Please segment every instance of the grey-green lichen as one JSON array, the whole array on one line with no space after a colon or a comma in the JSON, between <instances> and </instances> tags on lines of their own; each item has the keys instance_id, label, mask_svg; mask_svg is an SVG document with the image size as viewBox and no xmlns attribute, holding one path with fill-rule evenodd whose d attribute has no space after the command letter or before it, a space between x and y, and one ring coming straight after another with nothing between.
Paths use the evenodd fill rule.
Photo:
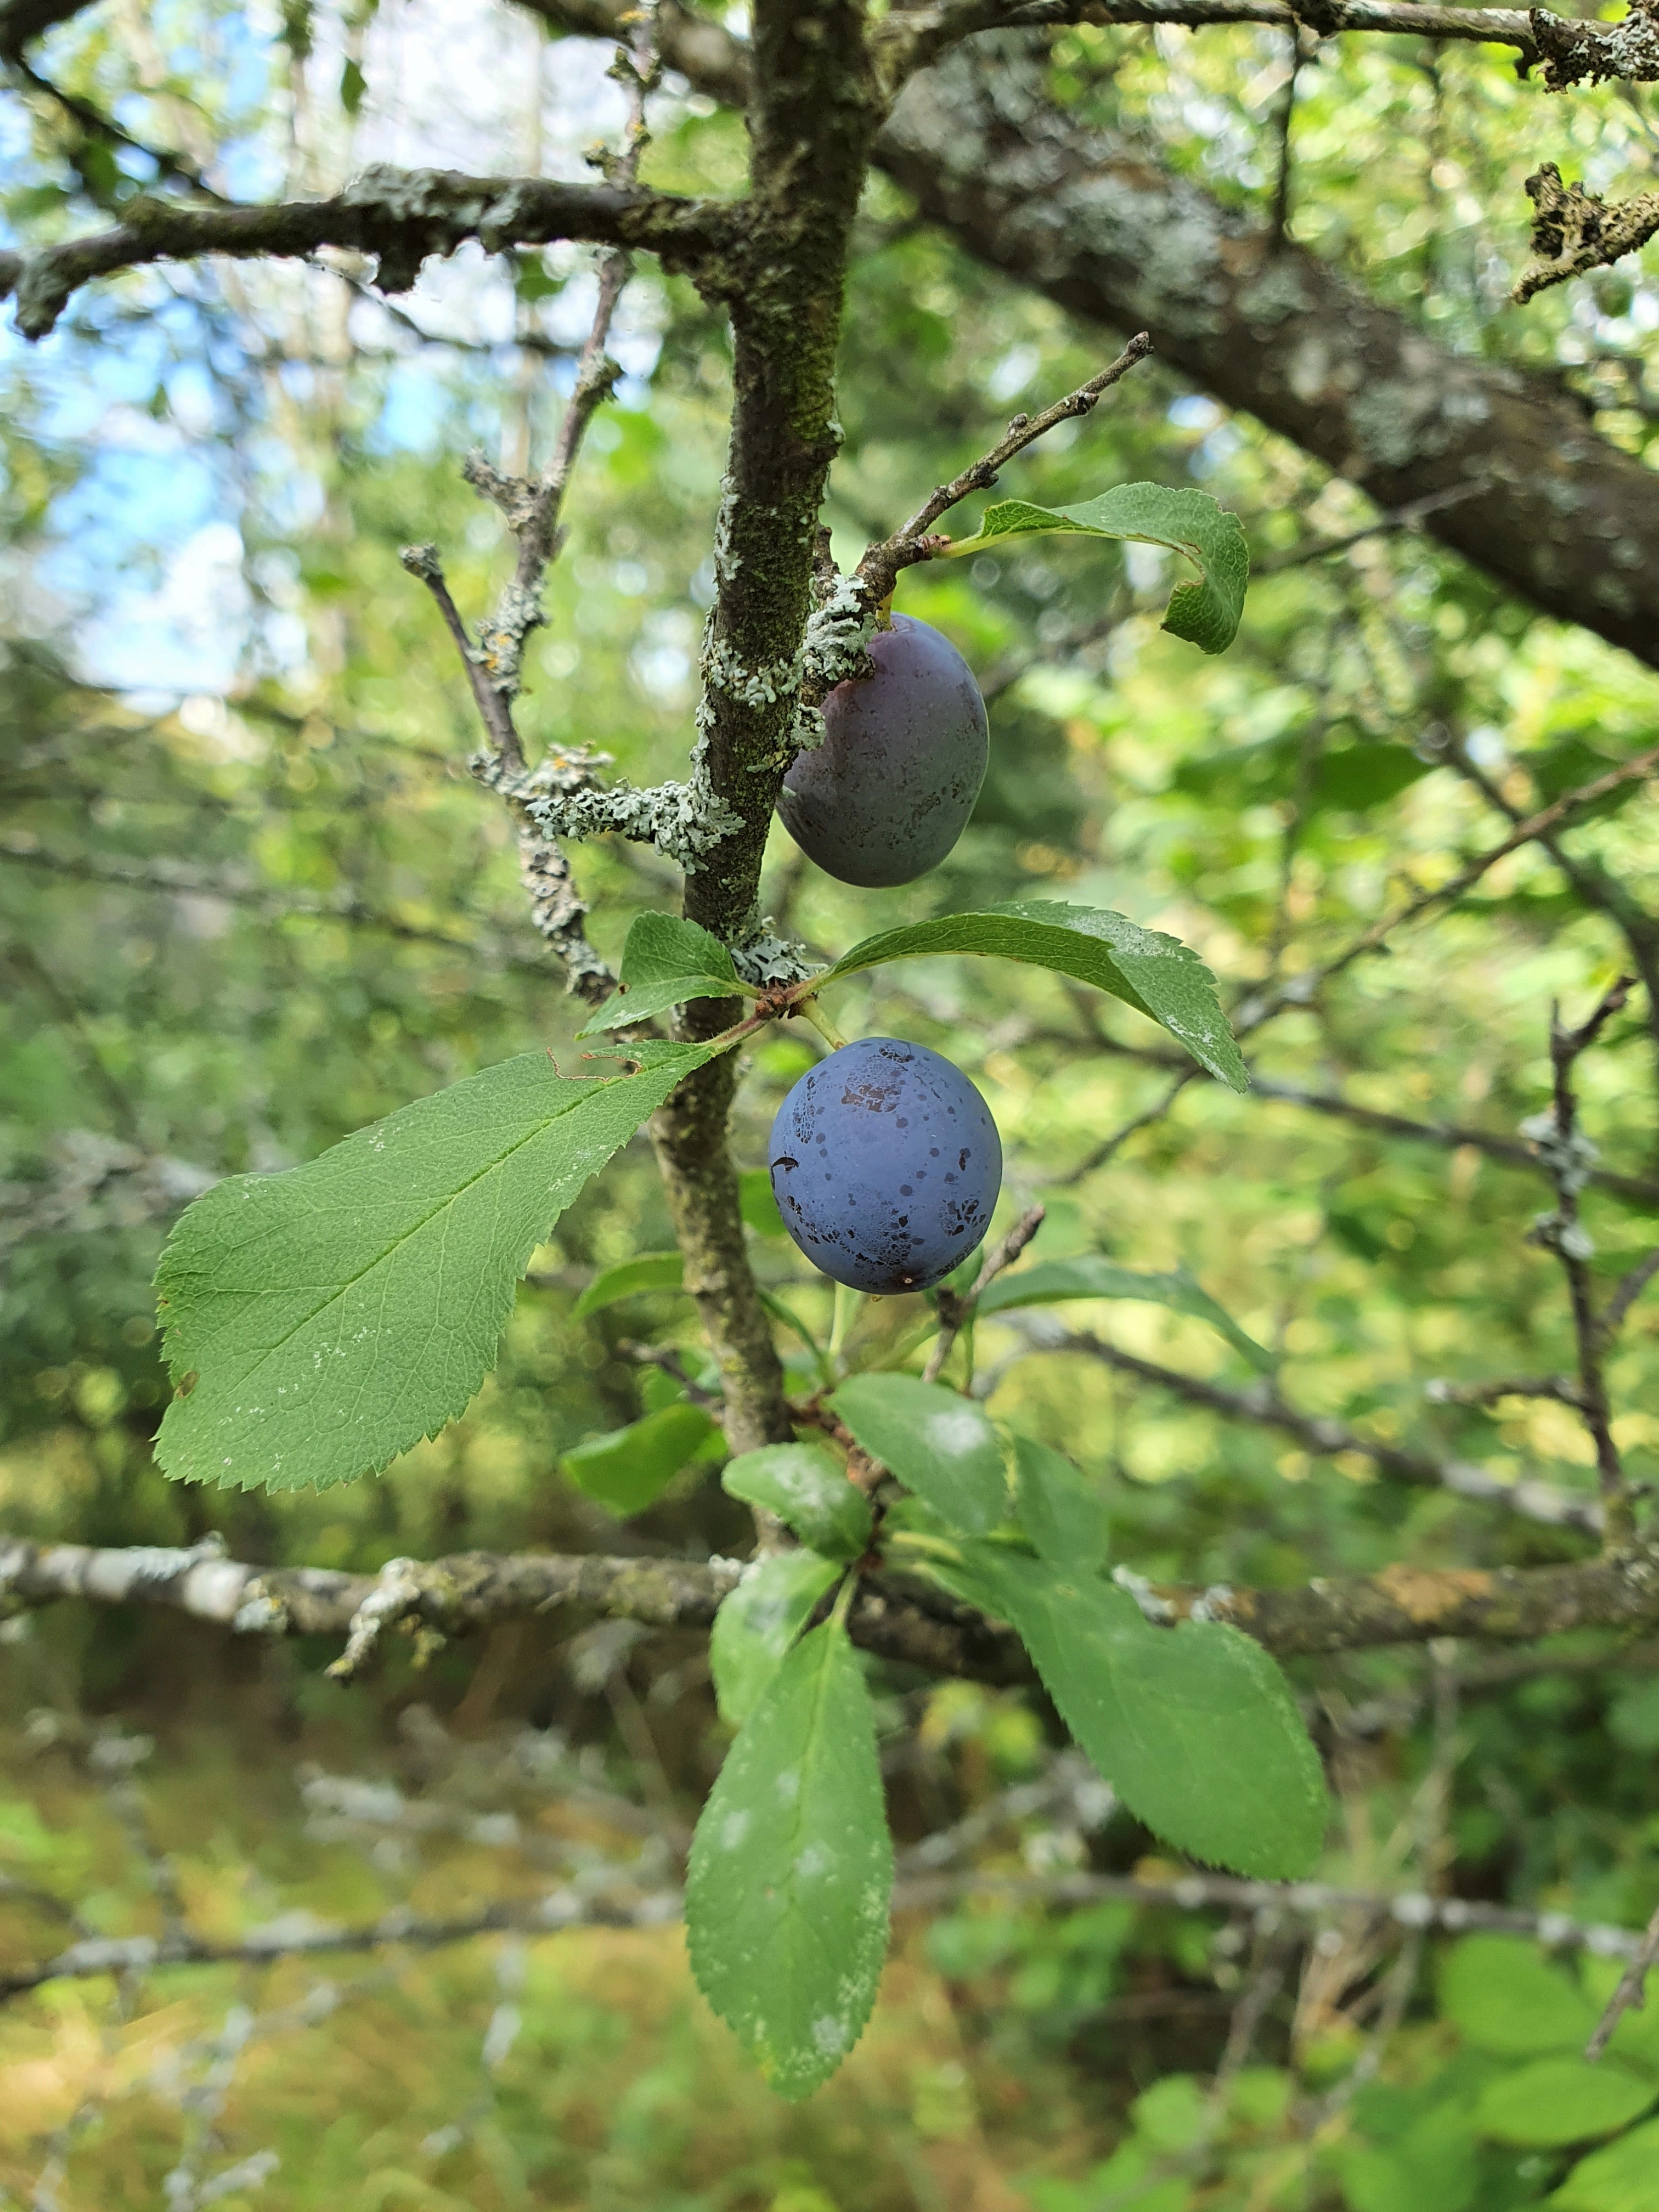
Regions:
<instances>
[{"instance_id":1,"label":"grey-green lichen","mask_svg":"<svg viewBox=\"0 0 1659 2212\"><path fill-rule=\"evenodd\" d=\"M742 823L708 785L703 739L692 750L690 780L642 788L623 782L606 786L598 781L597 770L610 764L610 756L585 749L553 751L528 770L515 772L490 754L479 755L471 765L481 781L499 791L535 829L547 836L576 839L612 833L652 846L688 873L694 872L704 856Z\"/></svg>"},{"instance_id":2,"label":"grey-green lichen","mask_svg":"<svg viewBox=\"0 0 1659 2212\"><path fill-rule=\"evenodd\" d=\"M758 986L784 986L803 981L817 971L819 964L808 956L803 945L775 933L770 915L758 919L747 935L729 947L734 964L743 980Z\"/></svg>"}]
</instances>

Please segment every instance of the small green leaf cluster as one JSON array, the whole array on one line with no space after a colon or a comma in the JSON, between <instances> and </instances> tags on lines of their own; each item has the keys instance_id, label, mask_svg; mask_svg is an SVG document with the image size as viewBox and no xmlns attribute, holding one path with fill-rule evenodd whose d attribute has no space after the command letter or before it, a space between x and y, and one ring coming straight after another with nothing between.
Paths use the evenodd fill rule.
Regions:
<instances>
[{"instance_id":1,"label":"small green leaf cluster","mask_svg":"<svg viewBox=\"0 0 1659 2212\"><path fill-rule=\"evenodd\" d=\"M1073 1735L1122 1802L1156 1832L1200 1858L1255 1876L1305 1874L1322 1843L1327 1807L1321 1765L1275 1662L1235 1629L1211 1621L1154 1627L1127 1594L1101 1577L1107 1545L1101 1507L1065 1457L1031 1439L1006 1435L971 1399L904 1374L866 1371L844 1381L825 1403L860 1456L844 1466L821 1443L769 1447L732 1460L722 1478L728 1492L774 1514L794 1533L799 1547L758 1557L717 1616L711 1653L720 1710L738 1733L696 1832L687 1894L688 1942L699 1984L782 2094L804 2096L830 2075L863 2029L884 1959L891 1858L868 1694L848 1629L863 1569L888 1560L1014 1627ZM828 1619L809 1626L836 1589Z\"/></svg>"},{"instance_id":2,"label":"small green leaf cluster","mask_svg":"<svg viewBox=\"0 0 1659 2212\"><path fill-rule=\"evenodd\" d=\"M1609 1959L1552 1964L1529 1937L1481 1933L1462 1937L1437 1959L1438 2017L1407 2030L1392 2046L1386 2075L1360 2086L1336 2123L1310 2133L1297 2092L1330 2085L1330 2059L1346 2067L1352 2048L1305 2051L1302 2079L1282 2067L1251 2066L1217 2084L1183 2073L1164 2075L1133 2102L1128 2131L1110 2156L1079 2182L1039 2182L1032 2192L1036 2212L1086 2212L1115 2201L1164 2212L1194 2212L1263 2172L1276 2172L1293 2200L1340 2204L1346 2212L1516 2212L1547 2205L1554 2212L1650 2212L1659 2196L1659 2027L1649 2013L1627 2013L1603 2059L1589 2063L1582 2050L1621 1969ZM1033 1926L1024 1954L1014 1926L966 1914L934 1926L929 1951L952 1978L972 1982L988 1967L1008 1972L1016 1990L1049 1936ZM1096 1948L1106 1971L1093 1984L1097 2005L1120 1986L1128 1926L1107 1923Z\"/></svg>"}]
</instances>

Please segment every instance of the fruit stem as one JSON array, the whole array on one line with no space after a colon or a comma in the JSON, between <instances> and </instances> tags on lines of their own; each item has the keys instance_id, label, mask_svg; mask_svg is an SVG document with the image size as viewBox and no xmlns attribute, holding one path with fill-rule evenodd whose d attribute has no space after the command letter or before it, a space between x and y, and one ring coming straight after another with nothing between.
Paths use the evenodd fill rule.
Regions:
<instances>
[{"instance_id":1,"label":"fruit stem","mask_svg":"<svg viewBox=\"0 0 1659 2212\"><path fill-rule=\"evenodd\" d=\"M822 1008L817 998L813 996L802 999L795 1011L805 1018L825 1039L833 1049L842 1049L848 1042L837 1030Z\"/></svg>"},{"instance_id":2,"label":"fruit stem","mask_svg":"<svg viewBox=\"0 0 1659 2212\"><path fill-rule=\"evenodd\" d=\"M829 1355L832 1364L839 1362L844 1343L862 1304L862 1294L839 1281L836 1287Z\"/></svg>"}]
</instances>

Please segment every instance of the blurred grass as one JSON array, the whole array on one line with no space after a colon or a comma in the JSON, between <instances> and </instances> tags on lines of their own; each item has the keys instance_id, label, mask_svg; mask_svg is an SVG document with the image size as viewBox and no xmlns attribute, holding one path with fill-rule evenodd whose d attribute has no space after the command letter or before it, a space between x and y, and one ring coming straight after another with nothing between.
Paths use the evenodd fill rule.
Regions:
<instances>
[{"instance_id":1,"label":"blurred grass","mask_svg":"<svg viewBox=\"0 0 1659 2212\"><path fill-rule=\"evenodd\" d=\"M234 2212L378 2212L380 2207L672 2209L672 2212L1018 2212L1022 2174L1065 2172L1100 2149L1063 2059L965 2033L948 1982L927 1962L921 1927L902 1928L872 2028L833 2084L804 2106L785 2106L764 2085L691 1986L679 1927L483 1939L438 1952L283 1961L264 1967L164 1968L124 1994L109 1978L55 1983L0 2011L0 2184L27 2203L58 2131L71 2138L58 2212L154 2207L179 2152L183 2118L235 2008L254 2014L204 2164L210 2175L253 2153L274 2149L282 2164L261 2188L219 2199ZM168 1757L153 1793L158 1829L192 1925L222 1938L279 1909L358 1923L386 1911L396 1850L308 1839L298 1818L289 1760L251 1762L234 1737L192 1735L185 1762ZM55 1753L27 1762L14 1738L5 1767L29 1796L0 1809L0 1869L70 1897L100 1933L158 1927L157 1908L110 1808L91 1781ZM396 1890L416 1913L455 1912L518 1888L496 1852L444 1838ZM0 1959L10 1962L58 1948L65 1935L16 1899L0 1901ZM552 1799L540 1809L538 1831L598 1848L605 1832ZM517 2036L493 2069L482 2056L494 2013L504 2001L518 2008Z\"/></svg>"}]
</instances>

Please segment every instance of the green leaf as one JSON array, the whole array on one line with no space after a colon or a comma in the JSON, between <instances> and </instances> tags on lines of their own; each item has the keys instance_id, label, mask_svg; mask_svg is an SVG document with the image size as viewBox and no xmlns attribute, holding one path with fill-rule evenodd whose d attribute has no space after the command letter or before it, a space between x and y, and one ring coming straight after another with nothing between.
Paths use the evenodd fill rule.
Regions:
<instances>
[{"instance_id":1,"label":"green leaf","mask_svg":"<svg viewBox=\"0 0 1659 2212\"><path fill-rule=\"evenodd\" d=\"M1012 1623L1020 1634L1056 1706L1079 1744L1132 1811L1156 1832L1198 1858L1254 1876L1282 1879L1306 1875L1322 1848L1328 1810L1322 1771L1280 1671L1261 1647L1226 1624L1184 1622L1173 1630L1153 1627L1128 1595L1101 1582L1074 1583L1041 1562L981 1542L963 1547L963 1568L935 1569L967 1601Z\"/></svg>"},{"instance_id":2,"label":"green leaf","mask_svg":"<svg viewBox=\"0 0 1659 2212\"><path fill-rule=\"evenodd\" d=\"M237 1176L219 1183L186 1209L166 1245L157 1274L169 1368L179 1388L162 1422L155 1456L169 1476L231 1487L321 1488L380 1468L461 1412L495 1360L518 1279L566 1205L684 1078L714 1055L708 1045L659 1047L638 1074L586 1080L559 1078L545 1054L523 1054L407 1107L347 1139L309 1164L278 1175Z\"/></svg>"},{"instance_id":3,"label":"green leaf","mask_svg":"<svg viewBox=\"0 0 1659 2212\"><path fill-rule=\"evenodd\" d=\"M1241 1093L1249 1088L1248 1073L1220 1006L1212 975L1196 954L1173 937L1143 928L1117 914L1048 901L1010 902L889 930L859 943L816 981L821 985L901 957L953 953L999 957L1049 969L1108 992L1165 1027L1207 1071Z\"/></svg>"},{"instance_id":4,"label":"green leaf","mask_svg":"<svg viewBox=\"0 0 1659 2212\"><path fill-rule=\"evenodd\" d=\"M1213 655L1231 644L1241 619L1249 576L1249 546L1237 516L1222 508L1210 495L1189 488L1176 489L1144 483L1122 485L1081 503L1048 509L1024 501L1000 501L987 507L976 536L953 543L945 550L949 558L975 554L1009 537L1052 532L1077 532L1108 538L1149 543L1179 551L1199 570L1198 580L1182 581L1171 593L1164 627Z\"/></svg>"},{"instance_id":5,"label":"green leaf","mask_svg":"<svg viewBox=\"0 0 1659 2212\"><path fill-rule=\"evenodd\" d=\"M1013 1438L1019 1525L1042 1557L1054 1566L1085 1573L1100 1567L1107 1548L1106 1520L1101 1503L1066 1458L1035 1439L1018 1435Z\"/></svg>"},{"instance_id":6,"label":"green leaf","mask_svg":"<svg viewBox=\"0 0 1659 2212\"><path fill-rule=\"evenodd\" d=\"M1463 1937L1444 1957L1439 1978L1440 2008L1469 2045L1503 2056L1527 2056L1583 2048L1599 2015L1569 1976L1547 1960L1531 1939L1482 1932Z\"/></svg>"},{"instance_id":7,"label":"green leaf","mask_svg":"<svg viewBox=\"0 0 1659 2212\"><path fill-rule=\"evenodd\" d=\"M1106 1298L1155 1303L1174 1311L1207 1322L1261 1372L1271 1372L1276 1364L1273 1356L1245 1333L1184 1267L1166 1273L1142 1273L1122 1267L1101 1255L1083 1255L1042 1262L994 1280L979 1299L977 1310L981 1318L1000 1310L1091 1298Z\"/></svg>"},{"instance_id":8,"label":"green leaf","mask_svg":"<svg viewBox=\"0 0 1659 2212\"><path fill-rule=\"evenodd\" d=\"M683 1258L679 1251L636 1255L602 1271L584 1290L572 1311L574 1318L583 1318L630 1297L647 1292L681 1289L683 1278Z\"/></svg>"},{"instance_id":9,"label":"green leaf","mask_svg":"<svg viewBox=\"0 0 1659 2212\"><path fill-rule=\"evenodd\" d=\"M629 1425L571 1448L560 1460L561 1469L586 1493L623 1518L644 1511L694 1456L720 1432L702 1407L684 1402L665 1406Z\"/></svg>"},{"instance_id":10,"label":"green leaf","mask_svg":"<svg viewBox=\"0 0 1659 2212\"><path fill-rule=\"evenodd\" d=\"M1484 2136L1519 2148L1549 2148L1603 2136L1622 2129L1652 2106L1659 2087L1607 2057L1592 2064L1577 2054L1540 2058L1488 2084L1480 2096L1475 2111L1476 2125ZM1659 2179L1656 2176L1656 2201L1659 2201Z\"/></svg>"},{"instance_id":11,"label":"green leaf","mask_svg":"<svg viewBox=\"0 0 1659 2212\"><path fill-rule=\"evenodd\" d=\"M1659 2206L1659 2119L1638 2128L1618 2142L1581 2160L1547 2202L1558 2212L1655 2212Z\"/></svg>"},{"instance_id":12,"label":"green leaf","mask_svg":"<svg viewBox=\"0 0 1659 2212\"><path fill-rule=\"evenodd\" d=\"M870 1702L845 1630L832 1620L793 1647L731 1748L697 1826L687 1869L686 1922L690 1966L703 1993L783 2097L804 2098L831 2075L856 2041L872 2010L885 1955L892 1862Z\"/></svg>"},{"instance_id":13,"label":"green leaf","mask_svg":"<svg viewBox=\"0 0 1659 2212\"><path fill-rule=\"evenodd\" d=\"M841 1565L811 1549L801 1548L755 1560L719 1607L710 1638L710 1663L720 1711L728 1722L738 1727L749 1717L815 1607L842 1574Z\"/></svg>"},{"instance_id":14,"label":"green leaf","mask_svg":"<svg viewBox=\"0 0 1659 2212\"><path fill-rule=\"evenodd\" d=\"M348 117L356 117L361 108L366 89L366 77L362 67L355 58L348 58L343 65L339 85L339 96L342 107Z\"/></svg>"},{"instance_id":15,"label":"green leaf","mask_svg":"<svg viewBox=\"0 0 1659 2212\"><path fill-rule=\"evenodd\" d=\"M947 1389L902 1375L871 1373L854 1376L841 1385L829 1402L862 1449L933 1507L952 1528L981 1534L1007 1517L1008 1503L1001 1449L994 1428L980 1406Z\"/></svg>"},{"instance_id":16,"label":"green leaf","mask_svg":"<svg viewBox=\"0 0 1659 2212\"><path fill-rule=\"evenodd\" d=\"M691 999L755 995L753 988L739 979L728 951L715 937L692 922L650 910L637 916L630 927L619 969L618 988L577 1034L582 1037L646 1019Z\"/></svg>"},{"instance_id":17,"label":"green leaf","mask_svg":"<svg viewBox=\"0 0 1659 2212\"><path fill-rule=\"evenodd\" d=\"M1479 2180L1478 2146L1467 2106L1460 2100L1437 2105L1386 2149L1354 2146L1339 2153L1338 2161L1344 2192L1352 2212L1465 2212L1475 2196Z\"/></svg>"},{"instance_id":18,"label":"green leaf","mask_svg":"<svg viewBox=\"0 0 1659 2212\"><path fill-rule=\"evenodd\" d=\"M742 1171L738 1176L740 1212L745 1225L764 1237L774 1238L784 1237L787 1233L772 1187L769 1171L764 1168Z\"/></svg>"},{"instance_id":19,"label":"green leaf","mask_svg":"<svg viewBox=\"0 0 1659 2212\"><path fill-rule=\"evenodd\" d=\"M866 1498L848 1479L843 1466L826 1449L811 1444L795 1443L759 1448L732 1460L724 1471L721 1483L730 1495L776 1513L803 1542L831 1556L849 1561L858 1559L868 1547L872 1519Z\"/></svg>"}]
</instances>

